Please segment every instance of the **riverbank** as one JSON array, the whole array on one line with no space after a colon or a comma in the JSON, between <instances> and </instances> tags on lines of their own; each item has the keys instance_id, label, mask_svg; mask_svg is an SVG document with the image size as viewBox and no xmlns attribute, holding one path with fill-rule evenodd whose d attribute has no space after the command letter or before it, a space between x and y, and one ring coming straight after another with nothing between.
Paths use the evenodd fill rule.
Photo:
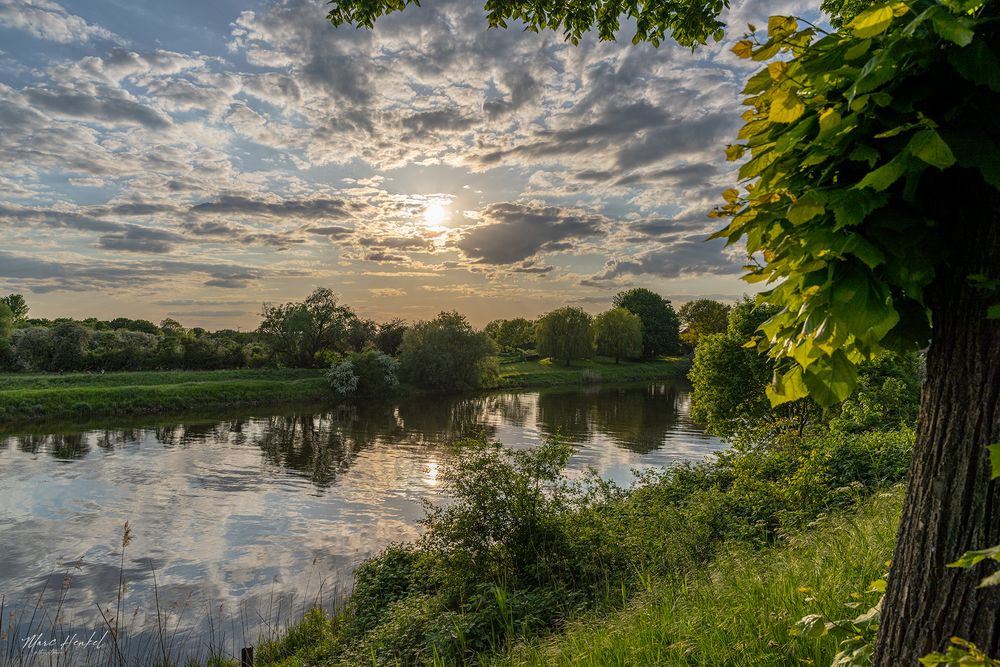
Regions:
<instances>
[{"instance_id":1,"label":"riverbank","mask_svg":"<svg viewBox=\"0 0 1000 667\"><path fill-rule=\"evenodd\" d=\"M424 540L389 547L357 569L352 595L334 616L314 611L280 640L259 646L259 664L279 666L430 664L438 665L831 664L839 637L797 637L790 631L802 616L821 613L834 618L853 618L877 602L878 593L866 593L872 581L883 577L892 548L912 434L906 427L888 430L819 430L775 448L731 450L706 463L660 470L627 491L601 485L574 486L558 471L573 451L556 439L525 453L470 440L440 473L453 504L426 517Z\"/></svg>"},{"instance_id":2,"label":"riverbank","mask_svg":"<svg viewBox=\"0 0 1000 667\"><path fill-rule=\"evenodd\" d=\"M781 546L758 552L739 545L729 549L707 566L679 580L656 580L623 611L604 615L594 615L574 622L562 634L518 645L491 663L496 667L534 667L561 665L592 667L611 665L789 665L796 664L831 665L841 637L829 634L815 639L796 637L790 630L797 620L811 614L823 613L832 618L854 618L878 602L879 592L869 590L869 584L883 578L892 552L903 496L903 486L898 486L862 502L856 512L838 514L819 520L814 528L795 535Z\"/></svg>"},{"instance_id":3,"label":"riverbank","mask_svg":"<svg viewBox=\"0 0 1000 667\"><path fill-rule=\"evenodd\" d=\"M213 371L169 371L55 374L0 373L0 422L26 422L55 419L85 419L102 416L118 416L245 407L277 406L290 403L325 402L333 400L322 369L245 369ZM618 364L600 359L574 362L570 367L554 365L547 360L503 364L495 389L545 387L591 383L680 379L686 374L689 364L687 358L669 358L647 362L625 362ZM423 393L405 385L400 391L406 393Z\"/></svg>"},{"instance_id":4,"label":"riverbank","mask_svg":"<svg viewBox=\"0 0 1000 667\"><path fill-rule=\"evenodd\" d=\"M589 360L578 360L567 366L550 359L509 363L500 365L500 377L494 388L529 388L584 384L615 383L680 379L686 376L691 364L690 357L669 357L643 362L623 361L617 364L608 358L597 357Z\"/></svg>"}]
</instances>

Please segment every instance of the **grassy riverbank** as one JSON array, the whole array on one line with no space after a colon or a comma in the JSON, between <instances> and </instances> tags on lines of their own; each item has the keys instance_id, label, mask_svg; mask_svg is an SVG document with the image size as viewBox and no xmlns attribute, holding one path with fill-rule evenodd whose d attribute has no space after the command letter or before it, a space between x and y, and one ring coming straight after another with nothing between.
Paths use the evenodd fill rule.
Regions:
<instances>
[{"instance_id":1,"label":"grassy riverbank","mask_svg":"<svg viewBox=\"0 0 1000 667\"><path fill-rule=\"evenodd\" d=\"M136 415L197 409L203 410L327 401L332 398L322 370L296 369L246 369L215 371L156 371L144 372L49 374L0 373L0 422L23 422L47 419L72 419L105 416ZM502 365L500 378L495 387L501 389L557 386L588 383L670 379L683 377L688 367L687 359L667 359L648 362L615 364L609 360L597 359L574 363L569 367L553 365L547 360L522 362ZM403 387L402 392L416 392L413 388Z\"/></svg>"},{"instance_id":2,"label":"grassy riverbank","mask_svg":"<svg viewBox=\"0 0 1000 667\"><path fill-rule=\"evenodd\" d=\"M520 388L586 384L680 379L685 376L690 366L690 359L682 357L666 357L651 361L639 362L623 361L617 364L607 357L596 357L588 360L578 360L567 366L550 359L502 364L497 388Z\"/></svg>"},{"instance_id":3,"label":"grassy riverbank","mask_svg":"<svg viewBox=\"0 0 1000 667\"><path fill-rule=\"evenodd\" d=\"M567 479L560 472L572 450L556 440L524 453L483 442L466 441L439 475L454 503L427 516L425 536L417 543L391 546L357 569L354 589L344 609L332 616L316 610L279 640L259 646L259 664L286 667L330 665L769 665L828 664L837 650L837 638L794 638L789 630L801 616L818 613L839 619L858 615L848 604L872 606L878 595L860 592L885 573L897 518L912 433L906 428L860 432L852 428L817 431L770 447L725 451L715 461L652 472L631 490Z\"/></svg>"},{"instance_id":4,"label":"grassy riverbank","mask_svg":"<svg viewBox=\"0 0 1000 667\"><path fill-rule=\"evenodd\" d=\"M169 412L193 409L213 409L324 400L330 393L321 371L293 369L269 369L264 370L123 372L98 374L0 374L0 421L23 421Z\"/></svg>"},{"instance_id":5,"label":"grassy riverbank","mask_svg":"<svg viewBox=\"0 0 1000 667\"><path fill-rule=\"evenodd\" d=\"M491 664L506 667L644 665L830 665L840 640L830 635L817 639L801 639L790 634L790 626L807 614L823 613L829 618L853 618L876 602L878 593L864 593L869 583L883 577L891 556L904 488L898 487L867 500L855 513L842 513L819 521L816 526L791 537L783 546L757 552L740 545L726 550L709 565L685 577L650 581L648 589L621 612L587 617L572 623L563 634L517 646Z\"/></svg>"}]
</instances>

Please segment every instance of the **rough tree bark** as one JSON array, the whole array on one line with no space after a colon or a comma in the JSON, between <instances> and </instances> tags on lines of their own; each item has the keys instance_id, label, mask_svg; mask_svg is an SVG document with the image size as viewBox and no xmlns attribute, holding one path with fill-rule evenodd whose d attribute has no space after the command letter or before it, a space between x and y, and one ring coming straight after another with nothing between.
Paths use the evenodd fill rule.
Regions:
<instances>
[{"instance_id":1,"label":"rough tree bark","mask_svg":"<svg viewBox=\"0 0 1000 667\"><path fill-rule=\"evenodd\" d=\"M951 222L940 229L948 256L947 266L939 271L928 297L934 321L909 482L884 602L875 660L876 667L916 665L919 657L944 648L952 635L968 639L994 657L1000 656L1000 587L977 589L979 581L996 566L991 562L969 570L945 567L966 551L1000 544L1000 480L991 483L987 445L1000 441L1000 321L985 319L987 305L1000 302L1000 296L973 287L968 277L973 273L1000 279L1000 197L974 174L960 172L934 194L938 200L929 207L950 206L949 215L935 218Z\"/></svg>"}]
</instances>

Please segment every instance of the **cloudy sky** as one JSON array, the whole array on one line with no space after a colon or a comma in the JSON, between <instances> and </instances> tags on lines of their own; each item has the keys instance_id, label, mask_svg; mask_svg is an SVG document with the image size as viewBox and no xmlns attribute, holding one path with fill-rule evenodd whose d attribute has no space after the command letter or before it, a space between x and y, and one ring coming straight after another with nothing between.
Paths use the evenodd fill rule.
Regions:
<instances>
[{"instance_id":1,"label":"cloudy sky","mask_svg":"<svg viewBox=\"0 0 1000 667\"><path fill-rule=\"evenodd\" d=\"M139 0L0 0L0 293L24 292L35 316L175 318L190 326L253 328L261 302L299 299L317 286L330 286L362 315L417 320L454 307L480 325L493 318L537 314L570 302L597 312L623 287L648 286L679 302L701 295L732 299L748 289L739 279L740 256L704 239L717 223L705 216L734 177L722 151L739 129L739 89L751 70L727 51L751 20L763 25L769 13L813 15L815 3L787 0L733 3L728 41L694 51L670 45L659 48L589 40L574 48L557 35L487 30L481 1L436 0L382 21L373 32L327 24L323 0L174 0L168 3Z\"/></svg>"}]
</instances>

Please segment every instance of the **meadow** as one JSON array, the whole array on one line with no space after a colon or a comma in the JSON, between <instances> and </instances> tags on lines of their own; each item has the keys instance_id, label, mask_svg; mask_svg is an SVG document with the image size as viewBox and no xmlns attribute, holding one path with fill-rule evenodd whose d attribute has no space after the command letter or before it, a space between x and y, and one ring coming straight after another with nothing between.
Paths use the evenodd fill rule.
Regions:
<instances>
[{"instance_id":1,"label":"meadow","mask_svg":"<svg viewBox=\"0 0 1000 667\"><path fill-rule=\"evenodd\" d=\"M94 373L0 373L0 421L17 422L101 416L137 415L199 409L219 409L236 407L273 406L292 403L329 401L334 399L322 369L266 368L255 369L196 371L183 370ZM676 357L643 362L624 361L618 364L607 358L597 357L593 359L573 361L569 367L547 360L501 362L499 377L486 388L502 389L543 387L592 383L674 379L684 376L690 360ZM403 393L422 393L430 390L403 384L398 390Z\"/></svg>"}]
</instances>

